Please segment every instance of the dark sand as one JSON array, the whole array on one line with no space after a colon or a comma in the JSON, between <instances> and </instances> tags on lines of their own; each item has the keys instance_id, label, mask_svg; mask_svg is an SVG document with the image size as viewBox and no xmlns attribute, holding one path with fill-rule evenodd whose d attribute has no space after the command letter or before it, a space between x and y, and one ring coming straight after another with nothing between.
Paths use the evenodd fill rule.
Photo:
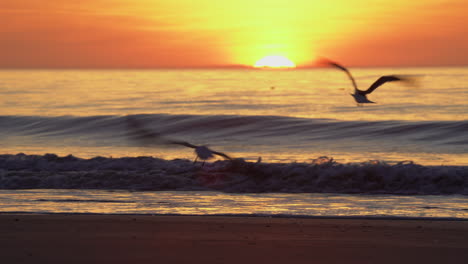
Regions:
<instances>
[{"instance_id":1,"label":"dark sand","mask_svg":"<svg viewBox=\"0 0 468 264\"><path fill-rule=\"evenodd\" d=\"M334 219L319 219L248 217L144 216L98 215L42 215L2 214L0 218L0 263L193 263L383 263L468 263L468 221Z\"/></svg>"}]
</instances>

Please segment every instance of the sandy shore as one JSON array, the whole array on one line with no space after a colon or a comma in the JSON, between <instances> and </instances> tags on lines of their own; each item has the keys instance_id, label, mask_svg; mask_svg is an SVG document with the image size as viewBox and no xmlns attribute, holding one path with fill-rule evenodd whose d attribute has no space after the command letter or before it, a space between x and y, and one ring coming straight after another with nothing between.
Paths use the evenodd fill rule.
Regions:
<instances>
[{"instance_id":1,"label":"sandy shore","mask_svg":"<svg viewBox=\"0 0 468 264\"><path fill-rule=\"evenodd\" d=\"M260 263L432 263L468 263L468 221L385 220L345 219L317 219L250 217L145 216L97 215L35 215L5 214L0 216L0 259L2 263Z\"/></svg>"}]
</instances>

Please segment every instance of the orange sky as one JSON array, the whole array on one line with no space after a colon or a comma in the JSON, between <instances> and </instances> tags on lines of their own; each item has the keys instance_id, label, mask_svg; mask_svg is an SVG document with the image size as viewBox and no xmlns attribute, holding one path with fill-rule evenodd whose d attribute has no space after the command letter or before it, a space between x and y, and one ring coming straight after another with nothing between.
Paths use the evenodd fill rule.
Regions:
<instances>
[{"instance_id":1,"label":"orange sky","mask_svg":"<svg viewBox=\"0 0 468 264\"><path fill-rule=\"evenodd\" d=\"M281 55L293 60L298 66L310 64L317 57L325 57L337 60L347 65L362 66L417 66L468 65L468 0L352 0L272 0L268 1L254 0L221 1L217 0L82 0L76 2L60 0L0 0L0 68L100 68L165 67L195 67L219 65L252 65L264 56Z\"/></svg>"}]
</instances>

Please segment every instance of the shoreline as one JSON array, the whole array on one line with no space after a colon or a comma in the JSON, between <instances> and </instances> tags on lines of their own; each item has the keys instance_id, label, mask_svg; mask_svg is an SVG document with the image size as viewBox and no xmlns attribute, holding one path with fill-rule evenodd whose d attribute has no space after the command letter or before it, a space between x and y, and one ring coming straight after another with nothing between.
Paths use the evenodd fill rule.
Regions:
<instances>
[{"instance_id":1,"label":"shoreline","mask_svg":"<svg viewBox=\"0 0 468 264\"><path fill-rule=\"evenodd\" d=\"M464 263L468 257L468 223L464 221L435 220L314 218L223 216L179 216L68 214L28 214L0 213L0 258L7 263L147 263L152 262L165 263L299 263Z\"/></svg>"},{"instance_id":2,"label":"shoreline","mask_svg":"<svg viewBox=\"0 0 468 264\"><path fill-rule=\"evenodd\" d=\"M86 213L80 212L76 213L62 212L0 212L0 217L3 215L52 215L63 216L67 215L71 216L75 215L80 216L80 215L99 216L139 216L162 217L219 217L234 218L238 217L247 218L263 218L286 219L311 219L322 220L320 219L329 220L360 220L405 221L445 221L464 222L468 222L468 218L446 217L429 217L393 216L353 215L340 216L334 215L320 216L322 215L299 215L277 214L272 215L264 214L211 214L207 215L197 214L177 214L131 213Z\"/></svg>"}]
</instances>

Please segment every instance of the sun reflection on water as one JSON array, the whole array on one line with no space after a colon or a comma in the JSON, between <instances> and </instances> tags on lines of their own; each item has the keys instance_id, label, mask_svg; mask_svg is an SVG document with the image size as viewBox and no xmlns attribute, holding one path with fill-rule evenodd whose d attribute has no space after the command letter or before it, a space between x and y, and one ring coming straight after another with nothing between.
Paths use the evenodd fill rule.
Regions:
<instances>
[{"instance_id":1,"label":"sun reflection on water","mask_svg":"<svg viewBox=\"0 0 468 264\"><path fill-rule=\"evenodd\" d=\"M207 191L201 192L186 191L142 192L87 190L0 190L0 195L1 212L58 213L86 213L109 214L171 214L194 215L267 215L316 216L376 216L468 218L468 198L461 196L433 196L365 195L331 194L298 194L282 193L242 194L211 192Z\"/></svg>"}]
</instances>

